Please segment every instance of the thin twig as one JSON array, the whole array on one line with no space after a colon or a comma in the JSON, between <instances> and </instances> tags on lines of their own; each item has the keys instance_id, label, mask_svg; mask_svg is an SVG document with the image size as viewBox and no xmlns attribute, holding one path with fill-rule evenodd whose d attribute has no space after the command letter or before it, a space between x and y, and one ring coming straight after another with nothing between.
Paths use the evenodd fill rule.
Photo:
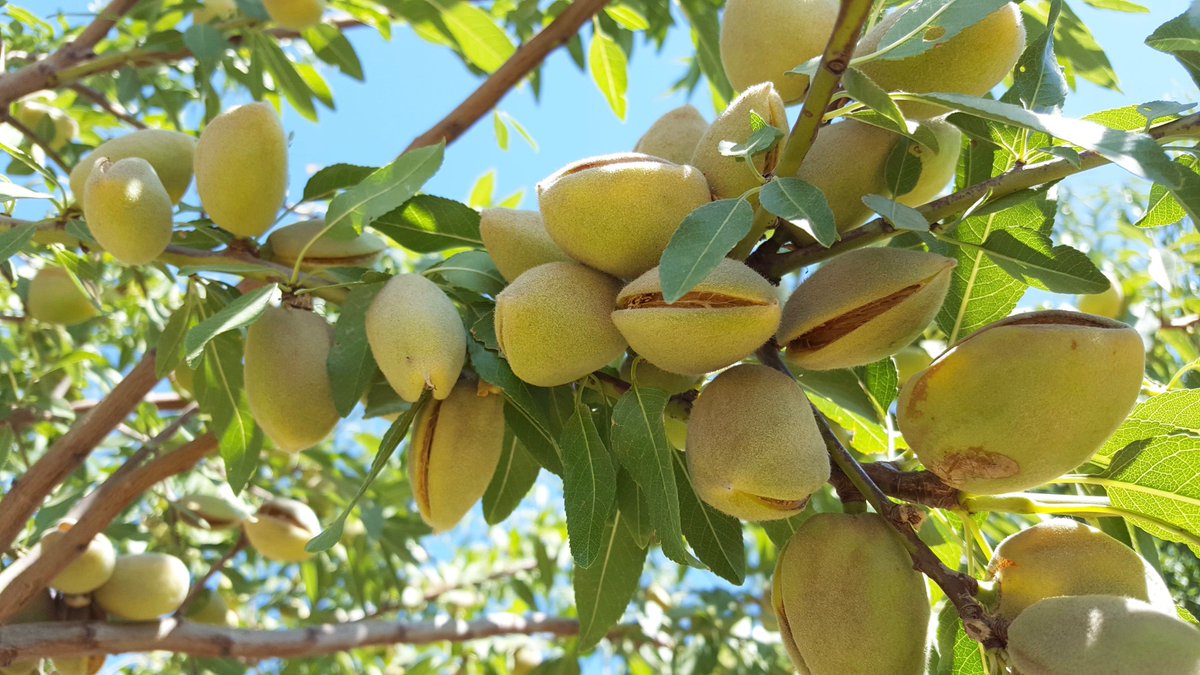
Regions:
<instances>
[{"instance_id":1,"label":"thin twig","mask_svg":"<svg viewBox=\"0 0 1200 675\"><path fill-rule=\"evenodd\" d=\"M209 580L223 569L234 557L248 546L249 541L243 530L235 543L220 559L216 561L202 577L195 582L179 608L174 615L179 618L185 617L188 610L202 591Z\"/></svg>"},{"instance_id":2,"label":"thin twig","mask_svg":"<svg viewBox=\"0 0 1200 675\"><path fill-rule=\"evenodd\" d=\"M116 118L138 129L146 129L147 125L132 115L119 103L111 101L101 92L77 82L69 85L71 89L84 98L88 99L98 107Z\"/></svg>"},{"instance_id":3,"label":"thin twig","mask_svg":"<svg viewBox=\"0 0 1200 675\"><path fill-rule=\"evenodd\" d=\"M69 174L71 168L60 154L52 147L50 143L27 125L17 119L13 115L3 112L0 116L0 120L10 125L45 153L46 157L56 164L63 172Z\"/></svg>"}]
</instances>

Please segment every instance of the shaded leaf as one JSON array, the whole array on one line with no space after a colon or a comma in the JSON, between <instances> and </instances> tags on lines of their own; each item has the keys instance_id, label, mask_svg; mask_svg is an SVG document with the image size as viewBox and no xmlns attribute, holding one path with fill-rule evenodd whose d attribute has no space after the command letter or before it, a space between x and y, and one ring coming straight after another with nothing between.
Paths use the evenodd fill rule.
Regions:
<instances>
[{"instance_id":1,"label":"shaded leaf","mask_svg":"<svg viewBox=\"0 0 1200 675\"><path fill-rule=\"evenodd\" d=\"M823 192L814 186L798 178L790 177L777 178L765 185L759 196L762 207L774 215L784 219L808 233L823 246L828 247L839 239L836 221Z\"/></svg>"},{"instance_id":2,"label":"shaded leaf","mask_svg":"<svg viewBox=\"0 0 1200 675\"><path fill-rule=\"evenodd\" d=\"M745 198L715 201L701 206L687 216L673 235L661 258L659 273L665 302L672 303L680 299L706 278L737 243L749 233L754 221L754 210Z\"/></svg>"},{"instance_id":3,"label":"shaded leaf","mask_svg":"<svg viewBox=\"0 0 1200 675\"><path fill-rule=\"evenodd\" d=\"M576 565L581 568L590 567L601 555L606 525L614 513L616 490L616 472L611 455L602 440L587 406L580 404L566 423L559 444L562 451L563 472L563 494L570 548Z\"/></svg>"},{"instance_id":4,"label":"shaded leaf","mask_svg":"<svg viewBox=\"0 0 1200 675\"><path fill-rule=\"evenodd\" d=\"M589 568L575 568L573 575L574 596L580 623L578 651L585 651L596 645L620 619L639 587L641 574L648 550L638 546L626 527L621 525L622 515L618 512L610 523L605 524L599 558Z\"/></svg>"},{"instance_id":5,"label":"shaded leaf","mask_svg":"<svg viewBox=\"0 0 1200 675\"><path fill-rule=\"evenodd\" d=\"M417 148L403 154L390 164L375 171L353 187L339 194L331 200L326 217L330 237L348 239L362 233L364 227L400 206L412 198L439 169L443 160L445 144Z\"/></svg>"}]
</instances>

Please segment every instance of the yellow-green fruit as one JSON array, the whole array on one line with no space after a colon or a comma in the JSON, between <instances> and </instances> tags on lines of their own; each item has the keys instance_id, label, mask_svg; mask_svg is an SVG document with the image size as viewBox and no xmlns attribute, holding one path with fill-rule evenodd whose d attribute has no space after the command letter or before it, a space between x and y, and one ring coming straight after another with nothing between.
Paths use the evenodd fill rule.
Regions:
<instances>
[{"instance_id":1,"label":"yellow-green fruit","mask_svg":"<svg viewBox=\"0 0 1200 675\"><path fill-rule=\"evenodd\" d=\"M634 152L650 155L678 164L686 164L690 162L699 141L710 125L693 105L685 105L668 112L658 119L641 138L635 147Z\"/></svg>"},{"instance_id":2,"label":"yellow-green fruit","mask_svg":"<svg viewBox=\"0 0 1200 675\"><path fill-rule=\"evenodd\" d=\"M727 77L735 90L742 91L762 82L771 82L788 103L800 100L807 90L810 77L784 74L821 54L829 41L839 10L839 0L728 0L722 21L720 37L720 55Z\"/></svg>"},{"instance_id":3,"label":"yellow-green fruit","mask_svg":"<svg viewBox=\"0 0 1200 675\"><path fill-rule=\"evenodd\" d=\"M179 498L175 503L176 507L186 512L187 516L201 524L208 529L227 529L240 526L245 519L247 514L231 500L221 496L209 494L190 494Z\"/></svg>"},{"instance_id":4,"label":"yellow-green fruit","mask_svg":"<svg viewBox=\"0 0 1200 675\"><path fill-rule=\"evenodd\" d=\"M1078 307L1081 312L1118 320L1123 314L1124 296L1120 284L1110 279L1110 287L1099 294L1079 295Z\"/></svg>"},{"instance_id":5,"label":"yellow-green fruit","mask_svg":"<svg viewBox=\"0 0 1200 675\"><path fill-rule=\"evenodd\" d=\"M933 359L923 347L911 345L895 353L894 358L900 383L902 384L915 375L926 368L932 363Z\"/></svg>"},{"instance_id":6,"label":"yellow-green fruit","mask_svg":"<svg viewBox=\"0 0 1200 675\"><path fill-rule=\"evenodd\" d=\"M577 263L557 262L541 265L525 272L496 297L495 330L501 350L513 371L523 381L539 386L551 387L569 383L603 367L618 357L628 346L610 317L620 285L617 280Z\"/></svg>"},{"instance_id":7,"label":"yellow-green fruit","mask_svg":"<svg viewBox=\"0 0 1200 675\"><path fill-rule=\"evenodd\" d=\"M948 291L954 260L935 254L896 248L870 248L851 251L834 258L799 286L785 305L776 340L788 349L789 361L799 367L810 370L827 370L865 365L889 356L914 340L936 316Z\"/></svg>"},{"instance_id":8,"label":"yellow-green fruit","mask_svg":"<svg viewBox=\"0 0 1200 675\"><path fill-rule=\"evenodd\" d=\"M182 605L190 586L190 575L186 566L180 559L170 555L158 553L143 553L117 557L111 578L95 592L94 599L109 614L133 621L147 621L174 612Z\"/></svg>"},{"instance_id":9,"label":"yellow-green fruit","mask_svg":"<svg viewBox=\"0 0 1200 675\"><path fill-rule=\"evenodd\" d=\"M620 374L623 379L640 387L658 389L672 395L695 389L702 379L699 375L684 375L668 372L643 359L637 364L636 375L633 366L635 358L631 356L621 364Z\"/></svg>"},{"instance_id":10,"label":"yellow-green fruit","mask_svg":"<svg viewBox=\"0 0 1200 675\"><path fill-rule=\"evenodd\" d=\"M96 316L98 312L89 299L75 284L65 270L55 267L44 267L36 273L29 285L26 312L28 316L42 322L70 326L84 322Z\"/></svg>"},{"instance_id":11,"label":"yellow-green fruit","mask_svg":"<svg viewBox=\"0 0 1200 675\"><path fill-rule=\"evenodd\" d=\"M902 137L896 133L855 120L846 120L822 129L796 176L818 188L824 193L840 232L862 224L874 215L861 199L868 194L877 194L892 198L902 204L916 207L933 200L954 176L961 148L961 132L951 124L937 119L919 123L931 131L939 146L936 152L915 143L909 145L908 151L920 161L920 174L913 190L898 196L892 195L887 185L886 168L888 158Z\"/></svg>"},{"instance_id":12,"label":"yellow-green fruit","mask_svg":"<svg viewBox=\"0 0 1200 675\"><path fill-rule=\"evenodd\" d=\"M677 228L688 214L711 199L709 187L700 171L690 166L676 164L648 155L631 153L589 158L567 166L538 185L539 205L547 232L558 246L572 258L593 268L620 278L633 278L655 266Z\"/></svg>"},{"instance_id":13,"label":"yellow-green fruit","mask_svg":"<svg viewBox=\"0 0 1200 675\"><path fill-rule=\"evenodd\" d=\"M714 122L697 144L691 163L703 173L715 199L730 199L739 197L745 192L763 184L759 176L773 172L786 144L784 137L768 152L754 156L754 168L740 158L721 155L720 148L723 142L743 143L748 140L754 131L751 125L751 112L756 113L768 124L786 133L789 129L783 100L769 82L750 87L734 100Z\"/></svg>"},{"instance_id":14,"label":"yellow-green fruit","mask_svg":"<svg viewBox=\"0 0 1200 675\"><path fill-rule=\"evenodd\" d=\"M69 564L52 579L48 585L55 590L65 594L79 594L90 593L107 582L113 573L116 557L114 549L109 539L104 534L100 533L94 536L83 551ZM71 528L71 522L64 522L44 535L41 541L42 548L51 546Z\"/></svg>"},{"instance_id":15,"label":"yellow-green fruit","mask_svg":"<svg viewBox=\"0 0 1200 675\"><path fill-rule=\"evenodd\" d=\"M299 31L320 23L324 11L326 7L324 0L263 0L263 6L273 21L283 28Z\"/></svg>"},{"instance_id":16,"label":"yellow-green fruit","mask_svg":"<svg viewBox=\"0 0 1200 675\"><path fill-rule=\"evenodd\" d=\"M1070 519L1060 518L1043 522L1008 537L995 549L988 571L999 584L999 614L1010 621L1035 603L1047 597L1103 594L1124 596L1149 602L1165 612L1173 612L1175 607L1171 594L1157 572L1133 550L1098 529Z\"/></svg>"},{"instance_id":17,"label":"yellow-green fruit","mask_svg":"<svg viewBox=\"0 0 1200 675\"><path fill-rule=\"evenodd\" d=\"M187 614L188 620L201 624L232 627L236 627L239 622L237 614L230 608L223 594L217 590L205 589L198 594L195 600L188 609Z\"/></svg>"},{"instance_id":18,"label":"yellow-green fruit","mask_svg":"<svg viewBox=\"0 0 1200 675\"><path fill-rule=\"evenodd\" d=\"M194 164L196 187L202 206L216 225L240 237L258 237L270 227L285 196L287 184L287 138L278 115L269 103L259 102L234 108L214 118L203 131L196 146Z\"/></svg>"},{"instance_id":19,"label":"yellow-green fruit","mask_svg":"<svg viewBox=\"0 0 1200 675\"><path fill-rule=\"evenodd\" d=\"M103 655L72 658L57 658L53 660L56 675L94 675L102 669L107 657Z\"/></svg>"},{"instance_id":20,"label":"yellow-green fruit","mask_svg":"<svg viewBox=\"0 0 1200 675\"><path fill-rule=\"evenodd\" d=\"M48 591L42 590L13 616L5 621L10 625L51 621L54 617L55 604ZM40 659L15 661L5 666L0 666L0 675L31 675L39 672ZM0 591L8 585L6 581L0 579Z\"/></svg>"},{"instance_id":21,"label":"yellow-green fruit","mask_svg":"<svg viewBox=\"0 0 1200 675\"><path fill-rule=\"evenodd\" d=\"M79 130L78 124L66 111L42 101L28 99L14 104L13 117L36 134L54 150L59 150L72 140ZM49 130L50 135L44 135Z\"/></svg>"},{"instance_id":22,"label":"yellow-green fruit","mask_svg":"<svg viewBox=\"0 0 1200 675\"><path fill-rule=\"evenodd\" d=\"M304 252L303 267L310 268L337 267L370 267L388 247L385 241L376 235L366 232L349 239L336 239L327 235L321 236L314 241L326 226L326 222L321 218L288 225L272 232L267 241L271 254L271 259L284 265L293 266L303 250Z\"/></svg>"},{"instance_id":23,"label":"yellow-green fruit","mask_svg":"<svg viewBox=\"0 0 1200 675\"><path fill-rule=\"evenodd\" d=\"M825 446L808 400L797 384L786 375L762 365L739 365L720 374L705 387L694 405L687 425L686 456L690 476L700 498L718 510L743 520L760 521L786 518L803 511L811 494L819 489L829 479L830 467Z\"/></svg>"},{"instance_id":24,"label":"yellow-green fruit","mask_svg":"<svg viewBox=\"0 0 1200 675\"><path fill-rule=\"evenodd\" d=\"M193 11L193 20L195 24L203 24L228 19L237 13L237 5L235 0L203 0L201 7Z\"/></svg>"},{"instance_id":25,"label":"yellow-green fruit","mask_svg":"<svg viewBox=\"0 0 1200 675\"><path fill-rule=\"evenodd\" d=\"M917 571L898 534L877 514L849 514L821 513L803 522L779 555L773 579L772 602L785 646L799 672L813 675L919 675L924 673L930 604L923 576Z\"/></svg>"},{"instance_id":26,"label":"yellow-green fruit","mask_svg":"<svg viewBox=\"0 0 1200 675\"><path fill-rule=\"evenodd\" d=\"M332 396L331 385L326 363L332 346L332 329L323 318L310 311L285 306L268 308L248 330L245 346L244 382L248 404L255 421L280 449L297 453L318 443L332 431L339 418Z\"/></svg>"},{"instance_id":27,"label":"yellow-green fruit","mask_svg":"<svg viewBox=\"0 0 1200 675\"><path fill-rule=\"evenodd\" d=\"M374 358L391 386L401 398L415 403L426 389L432 389L434 399L443 400L449 396L463 368L466 351L466 334L459 314L450 298L434 283L419 274L401 274L392 278L375 297L366 315L366 333Z\"/></svg>"},{"instance_id":28,"label":"yellow-green fruit","mask_svg":"<svg viewBox=\"0 0 1200 675\"><path fill-rule=\"evenodd\" d=\"M165 251L171 239L173 224L173 204L152 167L145 159L132 157L111 162L104 158L98 159L86 182L83 204L84 215L90 232L101 246L117 260L130 265L141 265L151 262Z\"/></svg>"},{"instance_id":29,"label":"yellow-green fruit","mask_svg":"<svg viewBox=\"0 0 1200 675\"><path fill-rule=\"evenodd\" d=\"M947 40L918 55L896 60L877 59L861 64L861 70L880 86L889 91L904 91L914 93L938 92L982 96L1003 80L1016 64L1025 46L1025 30L1020 9L1014 3L1009 3L999 10ZM892 12L863 38L855 53L864 56L877 50L884 36L900 17L903 12ZM900 107L906 116L913 119L929 118L948 112L945 108L931 104L900 102ZM927 30L926 39L935 39L933 33L941 28Z\"/></svg>"},{"instance_id":30,"label":"yellow-green fruit","mask_svg":"<svg viewBox=\"0 0 1200 675\"><path fill-rule=\"evenodd\" d=\"M304 550L306 543L322 531L316 513L304 503L287 498L276 498L263 504L255 516L244 523L244 531L252 547L266 558L281 562L303 562L314 555Z\"/></svg>"},{"instance_id":31,"label":"yellow-green fruit","mask_svg":"<svg viewBox=\"0 0 1200 675\"><path fill-rule=\"evenodd\" d=\"M196 371L187 366L186 363L182 363L171 373L171 379L179 393L190 398L194 398L195 394L195 379Z\"/></svg>"},{"instance_id":32,"label":"yellow-green fruit","mask_svg":"<svg viewBox=\"0 0 1200 675\"><path fill-rule=\"evenodd\" d=\"M618 295L612 318L618 329L634 350L653 364L669 372L687 375L699 375L717 370L742 360L768 341L779 325L781 310L775 287L743 263L725 257L707 277L676 302L669 304L664 300L658 268L652 269L623 288Z\"/></svg>"},{"instance_id":33,"label":"yellow-green fruit","mask_svg":"<svg viewBox=\"0 0 1200 675\"><path fill-rule=\"evenodd\" d=\"M1008 652L1012 662L1022 675L1127 675L1131 674L1178 675L1194 675L1200 672L1200 630L1140 600L1108 595L1088 595L1050 598L1040 601L1021 614L1008 628Z\"/></svg>"},{"instance_id":34,"label":"yellow-green fruit","mask_svg":"<svg viewBox=\"0 0 1200 675\"><path fill-rule=\"evenodd\" d=\"M421 410L414 422L413 434L408 456L408 469L415 497L422 519L436 532L443 532L454 527L483 495L491 480L502 453L504 433L503 396L483 388L474 380L464 378L453 389L449 397L442 401L432 401Z\"/></svg>"},{"instance_id":35,"label":"yellow-green fruit","mask_svg":"<svg viewBox=\"0 0 1200 675\"><path fill-rule=\"evenodd\" d=\"M1018 315L993 324L969 336L904 385L898 404L898 427L925 466L949 484L973 494L994 494L1036 487L1071 470L1088 460L1125 418L1137 400L1144 372L1143 344L1137 332L1125 324L1096 316L1064 311L1046 311Z\"/></svg>"},{"instance_id":36,"label":"yellow-green fruit","mask_svg":"<svg viewBox=\"0 0 1200 675\"><path fill-rule=\"evenodd\" d=\"M76 200L82 202L85 197L85 187L95 164L103 157L115 162L128 158L137 157L149 162L173 204L178 204L192 182L194 154L197 141L190 135L175 131L155 129L143 129L103 142L80 160L70 172L70 185Z\"/></svg>"},{"instance_id":37,"label":"yellow-green fruit","mask_svg":"<svg viewBox=\"0 0 1200 675\"><path fill-rule=\"evenodd\" d=\"M40 229L35 232L32 239L34 243L44 246L49 246L53 244L60 244L68 248L77 248L80 244L80 240L76 237L65 232L65 230L56 227L52 229Z\"/></svg>"},{"instance_id":38,"label":"yellow-green fruit","mask_svg":"<svg viewBox=\"0 0 1200 675\"><path fill-rule=\"evenodd\" d=\"M572 260L557 245L546 230L540 212L534 211L499 208L483 209L480 216L480 234L486 250L504 279L510 283L526 271L544 263Z\"/></svg>"}]
</instances>

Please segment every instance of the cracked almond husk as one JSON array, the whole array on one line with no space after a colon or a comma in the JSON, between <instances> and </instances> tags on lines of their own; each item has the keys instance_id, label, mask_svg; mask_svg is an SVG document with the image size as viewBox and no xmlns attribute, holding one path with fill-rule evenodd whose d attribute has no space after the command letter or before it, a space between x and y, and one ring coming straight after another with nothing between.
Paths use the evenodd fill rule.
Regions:
<instances>
[{"instance_id":1,"label":"cracked almond husk","mask_svg":"<svg viewBox=\"0 0 1200 675\"><path fill-rule=\"evenodd\" d=\"M278 497L261 505L255 517L244 522L244 529L251 546L266 558L281 562L301 562L314 555L305 550L306 543L320 533L322 528L314 511L304 503L295 500Z\"/></svg>"}]
</instances>

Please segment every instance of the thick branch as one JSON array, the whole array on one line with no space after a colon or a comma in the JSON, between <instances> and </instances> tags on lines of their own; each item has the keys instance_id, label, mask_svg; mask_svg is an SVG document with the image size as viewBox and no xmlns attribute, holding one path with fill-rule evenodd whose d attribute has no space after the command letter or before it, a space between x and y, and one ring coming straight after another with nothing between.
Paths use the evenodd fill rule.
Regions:
<instances>
[{"instance_id":1,"label":"thick branch","mask_svg":"<svg viewBox=\"0 0 1200 675\"><path fill-rule=\"evenodd\" d=\"M90 541L148 489L166 478L187 471L203 458L217 449L217 440L210 434L206 434L126 474L112 476L100 486L89 509L80 515L78 521L49 547L35 546L30 553L5 570L0 575L0 623L9 618L45 587L48 582L86 549ZM0 663L7 641L0 638Z\"/></svg>"},{"instance_id":2,"label":"thick branch","mask_svg":"<svg viewBox=\"0 0 1200 675\"><path fill-rule=\"evenodd\" d=\"M448 145L464 133L485 114L496 106L503 97L543 61L551 51L570 40L580 28L605 7L611 0L575 0L549 25L517 50L510 58L477 89L444 118L427 131L413 140L405 151L432 145L444 140Z\"/></svg>"},{"instance_id":3,"label":"thick branch","mask_svg":"<svg viewBox=\"0 0 1200 675\"><path fill-rule=\"evenodd\" d=\"M927 471L902 471L890 462L859 463L864 471L881 491L888 496L912 503L943 509L956 509L962 507L963 494L959 490L948 485L935 475ZM839 471L833 471L830 481L840 496L864 499L847 475Z\"/></svg>"},{"instance_id":4,"label":"thick branch","mask_svg":"<svg viewBox=\"0 0 1200 675\"><path fill-rule=\"evenodd\" d=\"M143 399L159 380L155 373L155 355L151 350L100 403L48 449L44 455L12 487L0 503L0 552L10 547L29 519L49 494L83 463L92 451ZM0 615L3 615L3 602L0 602Z\"/></svg>"}]
</instances>

